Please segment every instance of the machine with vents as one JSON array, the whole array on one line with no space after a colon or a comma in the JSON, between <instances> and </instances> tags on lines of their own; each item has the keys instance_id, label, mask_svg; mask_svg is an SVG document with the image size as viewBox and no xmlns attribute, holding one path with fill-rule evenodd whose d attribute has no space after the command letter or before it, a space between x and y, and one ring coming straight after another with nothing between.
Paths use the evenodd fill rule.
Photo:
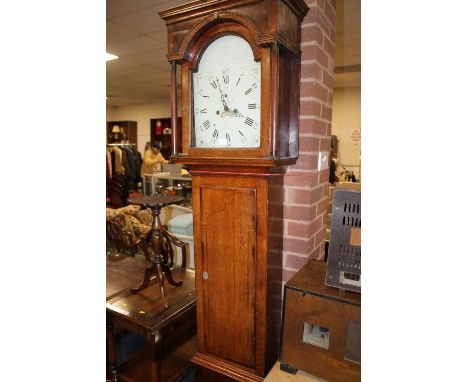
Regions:
<instances>
[{"instance_id":1,"label":"machine with vents","mask_svg":"<svg viewBox=\"0 0 468 382\"><path fill-rule=\"evenodd\" d=\"M331 286L353 291L360 292L361 288L361 197L360 184L352 183L337 185L334 190L330 236L330 242L328 252L328 256L325 285Z\"/></svg>"}]
</instances>

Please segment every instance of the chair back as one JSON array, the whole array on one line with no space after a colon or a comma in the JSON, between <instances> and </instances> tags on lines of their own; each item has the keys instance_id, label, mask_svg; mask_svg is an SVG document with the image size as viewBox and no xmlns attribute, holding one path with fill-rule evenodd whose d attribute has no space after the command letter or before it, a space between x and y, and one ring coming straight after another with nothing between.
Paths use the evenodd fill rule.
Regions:
<instances>
[{"instance_id":1,"label":"chair back","mask_svg":"<svg viewBox=\"0 0 468 382\"><path fill-rule=\"evenodd\" d=\"M106 220L106 247L109 251L110 248L114 253L134 255L137 250L136 243L133 243L130 235L125 233L120 223L118 223L116 218L111 218Z\"/></svg>"},{"instance_id":2,"label":"chair back","mask_svg":"<svg viewBox=\"0 0 468 382\"><path fill-rule=\"evenodd\" d=\"M129 194L128 185L125 176L122 174L118 173L114 174L110 183L108 186L108 194L112 208L120 208L129 205L127 201Z\"/></svg>"}]
</instances>

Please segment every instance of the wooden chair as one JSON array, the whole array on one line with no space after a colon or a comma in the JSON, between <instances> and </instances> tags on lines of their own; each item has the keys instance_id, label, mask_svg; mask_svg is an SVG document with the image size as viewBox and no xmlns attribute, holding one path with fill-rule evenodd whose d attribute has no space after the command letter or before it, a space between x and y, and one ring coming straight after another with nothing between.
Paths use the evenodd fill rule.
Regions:
<instances>
[{"instance_id":1,"label":"wooden chair","mask_svg":"<svg viewBox=\"0 0 468 382\"><path fill-rule=\"evenodd\" d=\"M182 255L187 257L187 266L194 269L193 248L193 233L186 232L181 232L178 230L174 230L174 226L173 224L178 217L182 215L189 215L193 216L193 212L192 209L174 204L164 208L165 212L164 218L164 222L162 218L161 219L162 224L168 226L166 228L173 237L177 238L180 242L185 244L185 248L183 250L188 247L187 255Z\"/></svg>"},{"instance_id":2,"label":"wooden chair","mask_svg":"<svg viewBox=\"0 0 468 382\"><path fill-rule=\"evenodd\" d=\"M116 209L117 208L125 207L125 206L129 204L127 202L127 198L123 195L125 195L125 190L124 190L119 186L113 185L111 184L108 189L108 193L110 201L111 207Z\"/></svg>"},{"instance_id":3,"label":"wooden chair","mask_svg":"<svg viewBox=\"0 0 468 382\"><path fill-rule=\"evenodd\" d=\"M154 254L151 244L151 233L150 226L145 226L143 223L139 223L140 229L130 232L126 227L125 220L129 217L124 213L106 218L106 240L107 248L112 250L115 253L119 253L133 256L140 251L144 254L146 260L153 260ZM172 268L176 263L174 248L173 246L181 248L181 260L180 267L185 269L187 265L187 257L186 248L187 244L183 242L167 231L167 227L163 225L161 243L164 263L163 267L168 268Z\"/></svg>"},{"instance_id":4,"label":"wooden chair","mask_svg":"<svg viewBox=\"0 0 468 382\"><path fill-rule=\"evenodd\" d=\"M124 228L120 222L118 222L118 218L110 218L106 220L106 245L108 252L111 250L115 253L128 255L133 256L137 253L141 243L141 239L132 234Z\"/></svg>"},{"instance_id":5,"label":"wooden chair","mask_svg":"<svg viewBox=\"0 0 468 382\"><path fill-rule=\"evenodd\" d=\"M117 173L113 175L113 176L111 181L108 186L108 194L112 208L120 208L128 205L127 198L128 200L129 194L128 185L125 176L122 174Z\"/></svg>"},{"instance_id":6,"label":"wooden chair","mask_svg":"<svg viewBox=\"0 0 468 382\"><path fill-rule=\"evenodd\" d=\"M175 261L174 246L181 248L181 262L180 267L184 269L187 267L187 256L186 249L187 245L169 232L164 227L162 231L163 232L162 241L162 249L164 261L165 265L171 268L175 265Z\"/></svg>"}]
</instances>

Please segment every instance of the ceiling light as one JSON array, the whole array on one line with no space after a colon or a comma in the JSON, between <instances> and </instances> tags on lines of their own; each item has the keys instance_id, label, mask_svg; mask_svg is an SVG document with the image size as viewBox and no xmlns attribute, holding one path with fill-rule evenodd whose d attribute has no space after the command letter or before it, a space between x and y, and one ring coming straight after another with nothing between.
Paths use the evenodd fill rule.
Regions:
<instances>
[{"instance_id":1,"label":"ceiling light","mask_svg":"<svg viewBox=\"0 0 468 382\"><path fill-rule=\"evenodd\" d=\"M106 52L106 61L114 60L115 59L120 58L117 56Z\"/></svg>"}]
</instances>

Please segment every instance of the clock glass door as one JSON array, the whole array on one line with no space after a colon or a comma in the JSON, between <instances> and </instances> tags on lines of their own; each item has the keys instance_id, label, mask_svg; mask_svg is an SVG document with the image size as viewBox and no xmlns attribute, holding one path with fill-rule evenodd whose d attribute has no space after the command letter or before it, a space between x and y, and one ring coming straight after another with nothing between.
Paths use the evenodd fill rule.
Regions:
<instances>
[{"instance_id":1,"label":"clock glass door","mask_svg":"<svg viewBox=\"0 0 468 382\"><path fill-rule=\"evenodd\" d=\"M245 39L235 35L226 35L216 39L205 49L199 62L198 70L193 72L192 76L193 92L193 127L192 147L213 148L260 148L260 112L261 78L261 63L255 61L251 47Z\"/></svg>"}]
</instances>

